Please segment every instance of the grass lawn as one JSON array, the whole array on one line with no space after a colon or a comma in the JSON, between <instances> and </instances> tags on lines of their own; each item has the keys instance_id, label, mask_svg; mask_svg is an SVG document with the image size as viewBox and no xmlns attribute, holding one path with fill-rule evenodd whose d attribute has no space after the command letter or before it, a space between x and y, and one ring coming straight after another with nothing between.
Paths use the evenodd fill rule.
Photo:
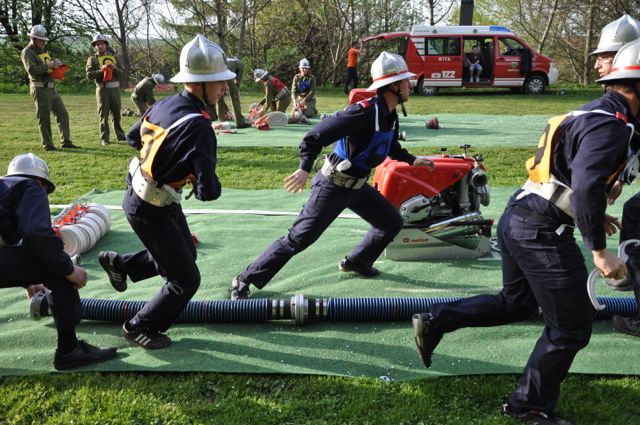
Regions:
<instances>
[{"instance_id":1,"label":"grass lawn","mask_svg":"<svg viewBox=\"0 0 640 425\"><path fill-rule=\"evenodd\" d=\"M72 373L0 378L0 424L393 424L507 424L516 422L498 416L499 406L515 385L517 375L447 377L400 383L373 379L314 376L213 374L207 373L177 374L125 374ZM70 114L73 141L83 148L76 151L44 152L41 148L33 104L28 94L0 94L0 164L6 164L17 153L32 151L47 160L59 189L51 196L51 203L65 203L92 189L124 189L124 169L133 152L126 144L100 146L95 108L95 97L91 94L62 93ZM442 113L503 114L522 115L563 113L599 96L601 88L583 90L568 89L563 97L552 92L542 96L527 96L501 91L472 92L459 90L444 93L430 98L413 96L407 106L411 113L434 115ZM571 375L563 385L558 411L580 424L640 424L640 378L622 377ZM225 188L256 189L281 187L283 178L298 166L297 148L238 148L219 148L219 175ZM515 186L524 180L523 161L533 153L529 149L506 147L482 148L493 186ZM346 97L334 89L320 92L318 103L321 113L344 108ZM261 96L259 90L241 92L245 106ZM129 127L135 119L124 117L122 126ZM434 153L432 149L422 148L414 153ZM131 106L125 94L122 106Z\"/></svg>"}]
</instances>

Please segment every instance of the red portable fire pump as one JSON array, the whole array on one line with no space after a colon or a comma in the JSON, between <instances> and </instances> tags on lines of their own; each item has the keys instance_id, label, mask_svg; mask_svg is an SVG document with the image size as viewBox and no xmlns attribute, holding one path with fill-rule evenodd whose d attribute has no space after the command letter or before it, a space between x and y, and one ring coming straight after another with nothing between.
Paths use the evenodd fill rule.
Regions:
<instances>
[{"instance_id":1,"label":"red portable fire pump","mask_svg":"<svg viewBox=\"0 0 640 425\"><path fill-rule=\"evenodd\" d=\"M462 145L463 154L449 155L444 148L441 155L427 156L435 163L435 169L431 170L427 167L415 166L388 159L376 168L373 184L400 212L404 221L403 228L386 250L386 257L392 260L427 260L481 257L489 252L492 220L485 219L480 212L480 205L488 206L490 199L490 192L482 155L466 156L470 145Z\"/></svg>"}]
</instances>

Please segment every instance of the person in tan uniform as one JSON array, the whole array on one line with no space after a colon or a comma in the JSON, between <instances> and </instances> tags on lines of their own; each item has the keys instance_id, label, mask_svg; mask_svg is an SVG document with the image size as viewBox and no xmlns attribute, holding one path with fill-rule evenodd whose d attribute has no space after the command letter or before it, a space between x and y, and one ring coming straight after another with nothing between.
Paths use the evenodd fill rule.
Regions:
<instances>
[{"instance_id":1,"label":"person in tan uniform","mask_svg":"<svg viewBox=\"0 0 640 425\"><path fill-rule=\"evenodd\" d=\"M139 111L139 116L143 116L149 107L151 107L156 101L154 94L154 90L157 85L164 83L164 75L155 72L151 77L146 77L136 85L131 96L132 101Z\"/></svg>"},{"instance_id":2,"label":"person in tan uniform","mask_svg":"<svg viewBox=\"0 0 640 425\"><path fill-rule=\"evenodd\" d=\"M265 90L265 95L258 103L262 108L262 112L275 111L285 112L291 101L291 95L289 90L283 82L278 78L269 74L269 72L259 68L254 70L254 78L256 83L263 83Z\"/></svg>"},{"instance_id":3,"label":"person in tan uniform","mask_svg":"<svg viewBox=\"0 0 640 425\"><path fill-rule=\"evenodd\" d=\"M109 49L107 37L101 34L96 34L93 39L92 45L96 50L96 54L88 58L86 66L86 75L87 79L96 81L96 96L101 142L105 146L110 143L110 131L108 121L110 114L116 136L118 141L125 141L126 137L120 123L121 118L120 81L124 76L124 71L118 64L118 58Z\"/></svg>"},{"instance_id":4,"label":"person in tan uniform","mask_svg":"<svg viewBox=\"0 0 640 425\"><path fill-rule=\"evenodd\" d=\"M233 57L229 57L227 60L227 68L236 74L236 78L228 81L227 82L229 88L228 92L233 108L233 113L237 128L246 128L251 126L246 122L242 113L239 92L239 87L241 83L245 67L244 63L240 59ZM217 103L217 115L219 120L224 120L228 113L229 109L223 97Z\"/></svg>"},{"instance_id":5,"label":"person in tan uniform","mask_svg":"<svg viewBox=\"0 0 640 425\"><path fill-rule=\"evenodd\" d=\"M35 104L40 133L44 150L51 151L58 149L52 143L51 123L50 114L54 113L61 137L61 148L76 148L70 138L69 115L61 98L55 88L55 82L51 72L63 66L60 60L51 58L45 47L48 40L47 31L42 25L34 25L30 32L30 43L21 51L21 59L24 67L29 77L30 92Z\"/></svg>"},{"instance_id":6,"label":"person in tan uniform","mask_svg":"<svg viewBox=\"0 0 640 425\"><path fill-rule=\"evenodd\" d=\"M294 76L291 89L293 102L294 105L292 115L295 115L298 109L305 117L310 118L317 114L315 94L316 84L316 79L310 72L310 66L309 61L304 57L299 64L299 73Z\"/></svg>"}]
</instances>

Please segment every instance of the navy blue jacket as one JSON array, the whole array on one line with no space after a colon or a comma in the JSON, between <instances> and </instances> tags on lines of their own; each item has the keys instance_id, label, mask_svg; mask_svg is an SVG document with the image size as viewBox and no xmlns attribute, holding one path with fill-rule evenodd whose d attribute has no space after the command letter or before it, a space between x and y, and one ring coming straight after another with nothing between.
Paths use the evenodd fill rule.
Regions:
<instances>
[{"instance_id":1,"label":"navy blue jacket","mask_svg":"<svg viewBox=\"0 0 640 425\"><path fill-rule=\"evenodd\" d=\"M185 90L182 92L156 102L146 113L149 122L162 128L166 129L183 116L194 113L203 113L202 117L190 119L171 130L155 157L153 165L153 177L160 185L182 180L191 174L195 176L194 189L194 196L201 201L207 201L217 199L221 194L221 185L215 172L217 160L217 140L204 104L200 99ZM142 117L129 131L127 135L127 143L138 150L142 149L141 133Z\"/></svg>"},{"instance_id":2,"label":"navy blue jacket","mask_svg":"<svg viewBox=\"0 0 640 425\"><path fill-rule=\"evenodd\" d=\"M370 106L364 107L358 103L348 107L343 111L324 119L307 133L300 144L300 169L309 172L312 168L315 160L323 148L345 137L349 145L353 157L365 150L372 138L375 131L375 108L373 102L378 102L378 114L380 131L389 131L395 123L395 132L389 156L394 159L412 164L416 158L405 150L398 141L398 116L396 110L390 111L383 97L374 97ZM365 177L370 170L364 172L356 167L352 167L343 172L354 177ZM334 166L343 160L333 152L329 156L329 160Z\"/></svg>"},{"instance_id":3,"label":"navy blue jacket","mask_svg":"<svg viewBox=\"0 0 640 425\"><path fill-rule=\"evenodd\" d=\"M604 225L604 218L607 205L606 195L610 185L606 181L623 165L628 153L630 128L622 121L613 117L596 113L577 116L569 123L554 152L552 172L556 178L573 189L570 199L575 223L581 233L586 247L591 250L600 250L606 248L606 235ZM629 105L623 95L610 90L598 99L582 106L579 110L591 110L600 109L614 114L619 111L629 119L633 118ZM530 209L567 223L572 222L564 213L541 197L527 196L525 202Z\"/></svg>"},{"instance_id":4,"label":"navy blue jacket","mask_svg":"<svg viewBox=\"0 0 640 425\"><path fill-rule=\"evenodd\" d=\"M63 251L63 243L60 238L56 236L52 229L51 218L47 193L34 179L20 176L5 176L0 179L0 235L7 244L13 245L22 240L23 247L55 277L64 277L74 272L74 267L69 255Z\"/></svg>"}]
</instances>

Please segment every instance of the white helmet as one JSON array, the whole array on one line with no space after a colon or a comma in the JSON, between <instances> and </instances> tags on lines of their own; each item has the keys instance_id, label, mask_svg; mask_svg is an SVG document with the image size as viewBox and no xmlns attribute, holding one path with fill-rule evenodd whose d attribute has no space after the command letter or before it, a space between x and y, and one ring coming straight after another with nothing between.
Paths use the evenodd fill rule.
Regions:
<instances>
[{"instance_id":1,"label":"white helmet","mask_svg":"<svg viewBox=\"0 0 640 425\"><path fill-rule=\"evenodd\" d=\"M55 185L49 180L49 169L45 161L32 153L27 153L25 154L19 154L13 158L8 167L6 176L16 176L37 177L43 180L47 183L47 193L52 193L55 189Z\"/></svg>"},{"instance_id":2,"label":"white helmet","mask_svg":"<svg viewBox=\"0 0 640 425\"><path fill-rule=\"evenodd\" d=\"M256 83L257 82L258 82L264 78L269 74L267 70L259 68L258 68L254 70L253 75Z\"/></svg>"},{"instance_id":3,"label":"white helmet","mask_svg":"<svg viewBox=\"0 0 640 425\"><path fill-rule=\"evenodd\" d=\"M620 18L608 24L602 29L597 49L590 53L592 55L608 52L618 52L622 46L640 37L640 23L628 15L625 14Z\"/></svg>"},{"instance_id":4,"label":"white helmet","mask_svg":"<svg viewBox=\"0 0 640 425\"><path fill-rule=\"evenodd\" d=\"M640 80L640 38L624 45L615 56L612 65L611 72L607 75L595 81L598 83L607 83L612 81L628 79Z\"/></svg>"},{"instance_id":5,"label":"white helmet","mask_svg":"<svg viewBox=\"0 0 640 425\"><path fill-rule=\"evenodd\" d=\"M403 80L415 76L416 74L409 72L408 67L404 59L400 56L396 54L383 51L372 64L371 69L371 74L373 82L368 88L367 90L375 90L381 87L385 86L394 82Z\"/></svg>"},{"instance_id":6,"label":"white helmet","mask_svg":"<svg viewBox=\"0 0 640 425\"><path fill-rule=\"evenodd\" d=\"M107 44L108 45L109 43L107 38L105 35L101 34L97 33L99 34L94 35L91 45L95 48L95 44L99 41L101 41Z\"/></svg>"},{"instance_id":7,"label":"white helmet","mask_svg":"<svg viewBox=\"0 0 640 425\"><path fill-rule=\"evenodd\" d=\"M156 84L163 84L164 82L164 77L162 74L158 73L155 73L151 75L151 77L155 83Z\"/></svg>"},{"instance_id":8,"label":"white helmet","mask_svg":"<svg viewBox=\"0 0 640 425\"><path fill-rule=\"evenodd\" d=\"M49 41L47 31L45 27L41 25L36 25L31 28L30 35L30 37L46 41Z\"/></svg>"},{"instance_id":9,"label":"white helmet","mask_svg":"<svg viewBox=\"0 0 640 425\"><path fill-rule=\"evenodd\" d=\"M310 68L310 64L308 60L306 58L302 58L304 59L301 59L299 64L299 68L304 68L308 69Z\"/></svg>"},{"instance_id":10,"label":"white helmet","mask_svg":"<svg viewBox=\"0 0 640 425\"><path fill-rule=\"evenodd\" d=\"M228 70L226 55L220 46L199 34L183 47L180 56L180 71L170 81L174 83L187 83L202 82L225 81L235 78L236 74Z\"/></svg>"}]
</instances>

